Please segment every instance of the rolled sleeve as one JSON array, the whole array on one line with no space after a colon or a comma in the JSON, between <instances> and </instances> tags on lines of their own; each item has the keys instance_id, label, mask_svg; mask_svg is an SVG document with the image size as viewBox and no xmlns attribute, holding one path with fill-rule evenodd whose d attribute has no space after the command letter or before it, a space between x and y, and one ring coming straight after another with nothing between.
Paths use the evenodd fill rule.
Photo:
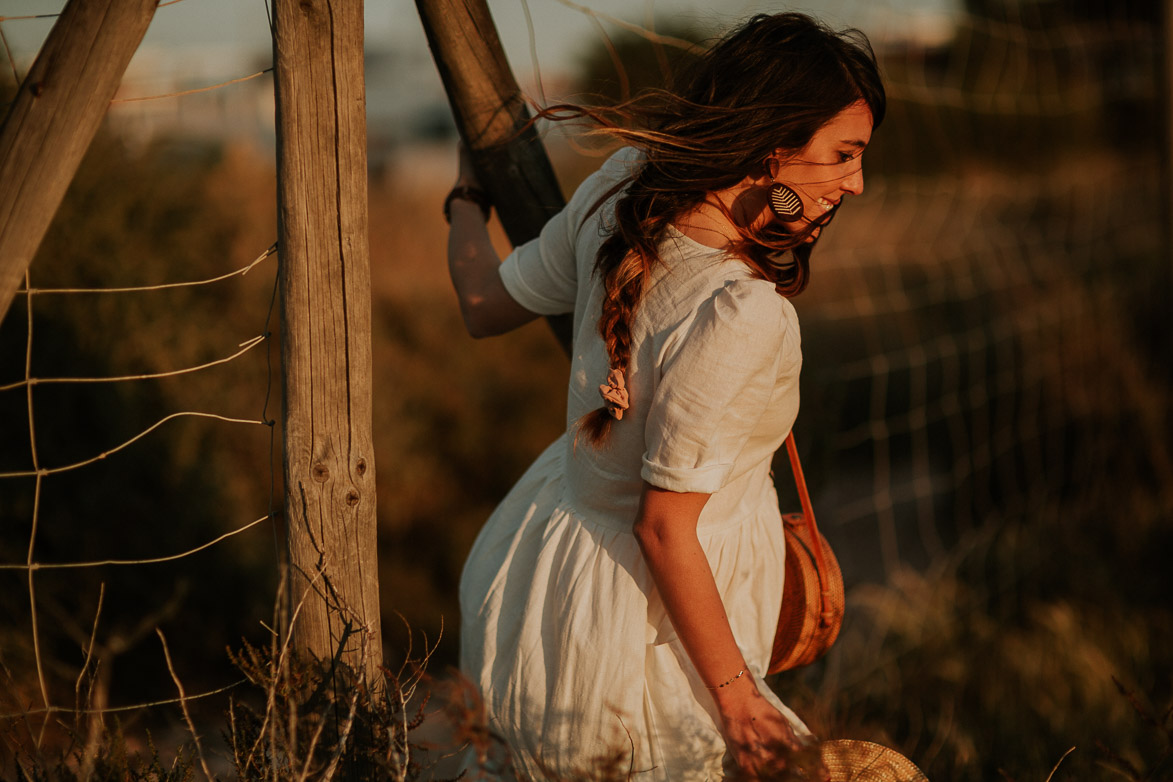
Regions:
<instances>
[{"instance_id":1,"label":"rolled sleeve","mask_svg":"<svg viewBox=\"0 0 1173 782\"><path fill-rule=\"evenodd\" d=\"M500 265L499 273L506 290L517 302L530 311L543 315L556 315L571 312L574 307L577 288L576 260L574 251L575 231L570 230L572 220L568 209L564 209L548 221L538 237L515 248Z\"/></svg>"},{"instance_id":2,"label":"rolled sleeve","mask_svg":"<svg viewBox=\"0 0 1173 782\"><path fill-rule=\"evenodd\" d=\"M662 375L653 395L645 432L645 450L641 474L648 483L671 491L714 493L726 484L738 457L770 402L777 380L787 325L783 301L772 284L761 280L732 281L705 302L663 363Z\"/></svg>"}]
</instances>

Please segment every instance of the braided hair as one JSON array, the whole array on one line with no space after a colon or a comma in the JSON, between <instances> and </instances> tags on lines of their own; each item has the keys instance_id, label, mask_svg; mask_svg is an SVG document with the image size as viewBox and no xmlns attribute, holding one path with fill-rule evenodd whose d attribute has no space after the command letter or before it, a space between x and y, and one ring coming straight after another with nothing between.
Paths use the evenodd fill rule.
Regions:
<instances>
[{"instance_id":1,"label":"braided hair","mask_svg":"<svg viewBox=\"0 0 1173 782\"><path fill-rule=\"evenodd\" d=\"M751 175L761 175L769 158L779 149L796 154L806 147L816 132L849 106L861 101L870 109L874 127L884 119L886 100L875 57L866 37L857 30L836 32L803 14L785 13L756 16L715 43L688 68L671 91L653 91L605 110L562 105L548 108L540 114L553 119L586 118L598 126L593 132L607 134L642 149L645 159L616 203L613 229L596 254L595 272L603 282L604 295L598 329L606 347L611 369L626 375L631 355L631 327L652 270L661 262L657 249L672 222L698 206L712 193L732 187ZM775 284L780 295L791 297L803 291L809 279L809 260L821 221L812 222L792 234L774 221L762 227L736 226L739 236L728 249L747 264L754 274ZM605 443L615 417L605 405L579 420L579 435L597 447Z\"/></svg>"}]
</instances>

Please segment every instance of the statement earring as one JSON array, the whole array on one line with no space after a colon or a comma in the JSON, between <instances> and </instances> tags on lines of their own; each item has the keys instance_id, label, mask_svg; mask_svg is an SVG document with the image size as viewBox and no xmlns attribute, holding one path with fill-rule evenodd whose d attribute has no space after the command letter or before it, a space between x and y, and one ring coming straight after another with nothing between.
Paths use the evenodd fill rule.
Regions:
<instances>
[{"instance_id":1,"label":"statement earring","mask_svg":"<svg viewBox=\"0 0 1173 782\"><path fill-rule=\"evenodd\" d=\"M796 192L784 184L776 183L769 188L769 204L773 213L783 222L793 222L798 220L802 217L804 209L802 201Z\"/></svg>"}]
</instances>

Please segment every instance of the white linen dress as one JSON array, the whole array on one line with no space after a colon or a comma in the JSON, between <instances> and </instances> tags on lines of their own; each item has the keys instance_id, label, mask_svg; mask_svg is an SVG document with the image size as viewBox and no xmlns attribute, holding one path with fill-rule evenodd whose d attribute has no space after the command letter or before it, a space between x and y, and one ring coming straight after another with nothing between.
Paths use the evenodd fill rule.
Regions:
<instances>
[{"instance_id":1,"label":"white linen dress","mask_svg":"<svg viewBox=\"0 0 1173 782\"><path fill-rule=\"evenodd\" d=\"M711 493L696 529L728 614L734 637L759 683L768 663L780 607L784 570L783 530L769 465L797 415L801 354L797 319L791 303L734 257L673 232L660 247L662 259L633 322L631 357L626 379L631 404L603 450L573 439L577 420L603 404L598 389L608 375L609 361L597 327L603 285L592 270L614 206L614 198L592 212L597 201L640 162L639 154L627 148L613 155L533 241L513 250L499 269L507 290L525 308L544 315L574 312L574 338L566 433L541 454L496 509L475 541L461 578L461 668L483 695L490 729L507 740L520 779L541 779L588 772L604 757L621 756L619 766L639 781L722 779L726 752L715 705L674 631L632 531L643 481L671 491ZM804 736L808 729L762 684L762 692Z\"/></svg>"}]
</instances>

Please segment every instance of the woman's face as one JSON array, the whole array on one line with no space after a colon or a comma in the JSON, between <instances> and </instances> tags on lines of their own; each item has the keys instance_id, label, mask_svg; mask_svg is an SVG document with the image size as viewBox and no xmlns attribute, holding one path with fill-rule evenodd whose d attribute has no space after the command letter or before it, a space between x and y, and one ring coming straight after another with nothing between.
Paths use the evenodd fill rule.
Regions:
<instances>
[{"instance_id":1,"label":"woman's face","mask_svg":"<svg viewBox=\"0 0 1173 782\"><path fill-rule=\"evenodd\" d=\"M822 219L848 194L857 195L863 192L862 154L870 140L873 126L872 114L866 103L860 101L846 108L816 132L807 146L796 155L788 155L779 150L772 166L773 180L789 187L799 195L803 203L803 215L799 220L785 224L790 231L802 230L810 222L819 223L814 232L815 237L823 224Z\"/></svg>"}]
</instances>

